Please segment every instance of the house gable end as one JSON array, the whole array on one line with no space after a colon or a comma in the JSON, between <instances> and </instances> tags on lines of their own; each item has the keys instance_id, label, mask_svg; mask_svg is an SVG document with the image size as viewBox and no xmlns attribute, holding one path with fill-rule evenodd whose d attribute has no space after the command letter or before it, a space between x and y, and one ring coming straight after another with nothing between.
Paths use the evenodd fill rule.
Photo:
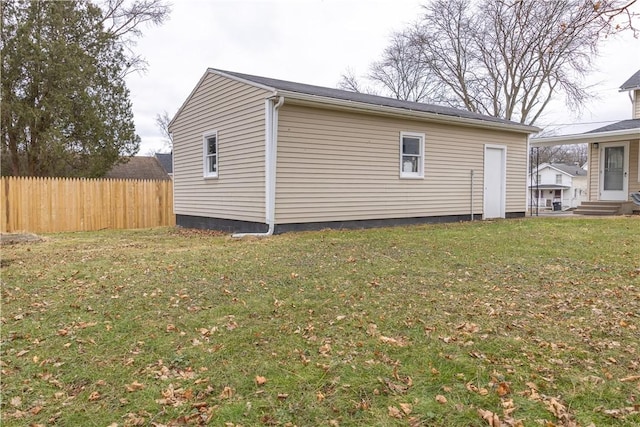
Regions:
<instances>
[{"instance_id":1,"label":"house gable end","mask_svg":"<svg viewBox=\"0 0 640 427\"><path fill-rule=\"evenodd\" d=\"M273 92L276 90L272 87L270 87L253 82L249 80L240 78L226 72L209 68L203 75L188 96L176 113L168 125L169 131L171 132L175 122L177 121L182 114L185 108L199 90L209 76L213 74L251 86Z\"/></svg>"}]
</instances>

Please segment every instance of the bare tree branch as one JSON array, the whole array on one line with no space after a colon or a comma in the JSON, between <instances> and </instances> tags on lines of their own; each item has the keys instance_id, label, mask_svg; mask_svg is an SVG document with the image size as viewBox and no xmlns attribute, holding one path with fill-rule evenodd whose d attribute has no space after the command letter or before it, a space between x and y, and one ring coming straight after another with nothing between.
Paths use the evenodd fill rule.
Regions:
<instances>
[{"instance_id":1,"label":"bare tree branch","mask_svg":"<svg viewBox=\"0 0 640 427\"><path fill-rule=\"evenodd\" d=\"M162 135L165 140L165 147L172 151L173 147L173 137L169 129L169 124L171 120L166 110L161 113L156 114L155 121L156 126L160 131Z\"/></svg>"},{"instance_id":2,"label":"bare tree branch","mask_svg":"<svg viewBox=\"0 0 640 427\"><path fill-rule=\"evenodd\" d=\"M538 1L508 0L430 0L423 8L424 13L420 20L406 30L395 34L379 60L373 63L368 78L395 98L442 103L459 108L529 124L536 122L553 99L563 95L569 108L579 110L592 95L584 81L593 68L593 60L603 39L625 31L630 31L637 37L640 33L634 25L639 14L631 9L639 0L552 0Z\"/></svg>"}]
</instances>

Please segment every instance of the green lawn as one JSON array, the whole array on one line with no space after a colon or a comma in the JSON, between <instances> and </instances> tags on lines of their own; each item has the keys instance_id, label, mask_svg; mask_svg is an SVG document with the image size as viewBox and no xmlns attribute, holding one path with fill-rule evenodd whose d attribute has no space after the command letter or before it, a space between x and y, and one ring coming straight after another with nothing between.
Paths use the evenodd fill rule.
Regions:
<instances>
[{"instance_id":1,"label":"green lawn","mask_svg":"<svg viewBox=\"0 0 640 427\"><path fill-rule=\"evenodd\" d=\"M2 329L1 333L2 425L119 426L208 425L235 426L489 426L498 419L506 426L628 426L640 424L640 216L602 219L543 218L345 231L322 231L237 240L222 234L174 229L57 234L44 236L46 241L2 247Z\"/></svg>"}]
</instances>

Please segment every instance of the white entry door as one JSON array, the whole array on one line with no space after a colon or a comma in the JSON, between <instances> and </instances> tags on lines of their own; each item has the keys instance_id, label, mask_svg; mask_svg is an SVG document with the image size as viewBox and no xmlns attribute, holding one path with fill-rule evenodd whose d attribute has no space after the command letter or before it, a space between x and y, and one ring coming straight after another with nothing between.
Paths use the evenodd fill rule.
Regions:
<instances>
[{"instance_id":1,"label":"white entry door","mask_svg":"<svg viewBox=\"0 0 640 427\"><path fill-rule=\"evenodd\" d=\"M604 143L600 144L600 159L599 163L600 167L599 175L600 200L621 201L627 200L628 194L629 146L628 142L620 142L618 143Z\"/></svg>"},{"instance_id":2,"label":"white entry door","mask_svg":"<svg viewBox=\"0 0 640 427\"><path fill-rule=\"evenodd\" d=\"M506 174L506 147L502 146L489 145L485 145L484 174L484 212L483 216L485 219L496 218L505 218L505 213Z\"/></svg>"}]
</instances>

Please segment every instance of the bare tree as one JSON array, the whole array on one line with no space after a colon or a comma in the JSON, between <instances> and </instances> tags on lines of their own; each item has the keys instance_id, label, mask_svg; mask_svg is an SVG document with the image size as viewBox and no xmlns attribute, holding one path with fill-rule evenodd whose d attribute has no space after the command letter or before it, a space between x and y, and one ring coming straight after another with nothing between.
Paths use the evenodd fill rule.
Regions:
<instances>
[{"instance_id":1,"label":"bare tree","mask_svg":"<svg viewBox=\"0 0 640 427\"><path fill-rule=\"evenodd\" d=\"M341 78L337 85L338 88L341 89L358 93L364 93L374 95L379 95L380 91L372 85L366 84L363 82L368 82L367 78L358 78L355 73L353 69L348 68L344 74L342 74Z\"/></svg>"},{"instance_id":2,"label":"bare tree","mask_svg":"<svg viewBox=\"0 0 640 427\"><path fill-rule=\"evenodd\" d=\"M394 34L389 45L384 52L381 60L373 63L370 68L369 80L378 83L393 97L397 99L420 102L434 100L437 87L431 84L432 77L430 69L420 59L421 53L413 41L409 32Z\"/></svg>"},{"instance_id":3,"label":"bare tree","mask_svg":"<svg viewBox=\"0 0 640 427\"><path fill-rule=\"evenodd\" d=\"M556 163L584 165L587 161L587 144L578 144L576 145L563 145L539 147L534 148L535 152L535 161L539 161L540 164L545 163ZM532 164L532 168L535 168L536 164Z\"/></svg>"},{"instance_id":4,"label":"bare tree","mask_svg":"<svg viewBox=\"0 0 640 427\"><path fill-rule=\"evenodd\" d=\"M136 40L142 36L142 26L162 25L169 18L171 10L170 5L162 0L102 0L97 3L104 13L100 24L104 27L104 31L120 44L127 53L127 66L124 70L125 74L135 71L145 71L147 64L146 60L139 54L135 53L134 48L136 44Z\"/></svg>"},{"instance_id":5,"label":"bare tree","mask_svg":"<svg viewBox=\"0 0 640 427\"><path fill-rule=\"evenodd\" d=\"M173 138L168 126L171 120L166 110L159 114L156 114L155 121L157 127L161 132L162 135L165 140L165 147L171 152L173 148Z\"/></svg>"},{"instance_id":6,"label":"bare tree","mask_svg":"<svg viewBox=\"0 0 640 427\"><path fill-rule=\"evenodd\" d=\"M592 61L597 54L600 43L606 37L619 32L629 30L638 33L632 22L639 14L632 12L632 6L639 0L556 0L534 1L510 0L430 0L423 8L424 16L410 28L395 35L379 61L372 64L369 79L378 83L397 98L443 103L476 112L529 124L535 124L553 97L563 95L569 108L579 109L591 95L588 89L583 80L592 70Z\"/></svg>"}]
</instances>

